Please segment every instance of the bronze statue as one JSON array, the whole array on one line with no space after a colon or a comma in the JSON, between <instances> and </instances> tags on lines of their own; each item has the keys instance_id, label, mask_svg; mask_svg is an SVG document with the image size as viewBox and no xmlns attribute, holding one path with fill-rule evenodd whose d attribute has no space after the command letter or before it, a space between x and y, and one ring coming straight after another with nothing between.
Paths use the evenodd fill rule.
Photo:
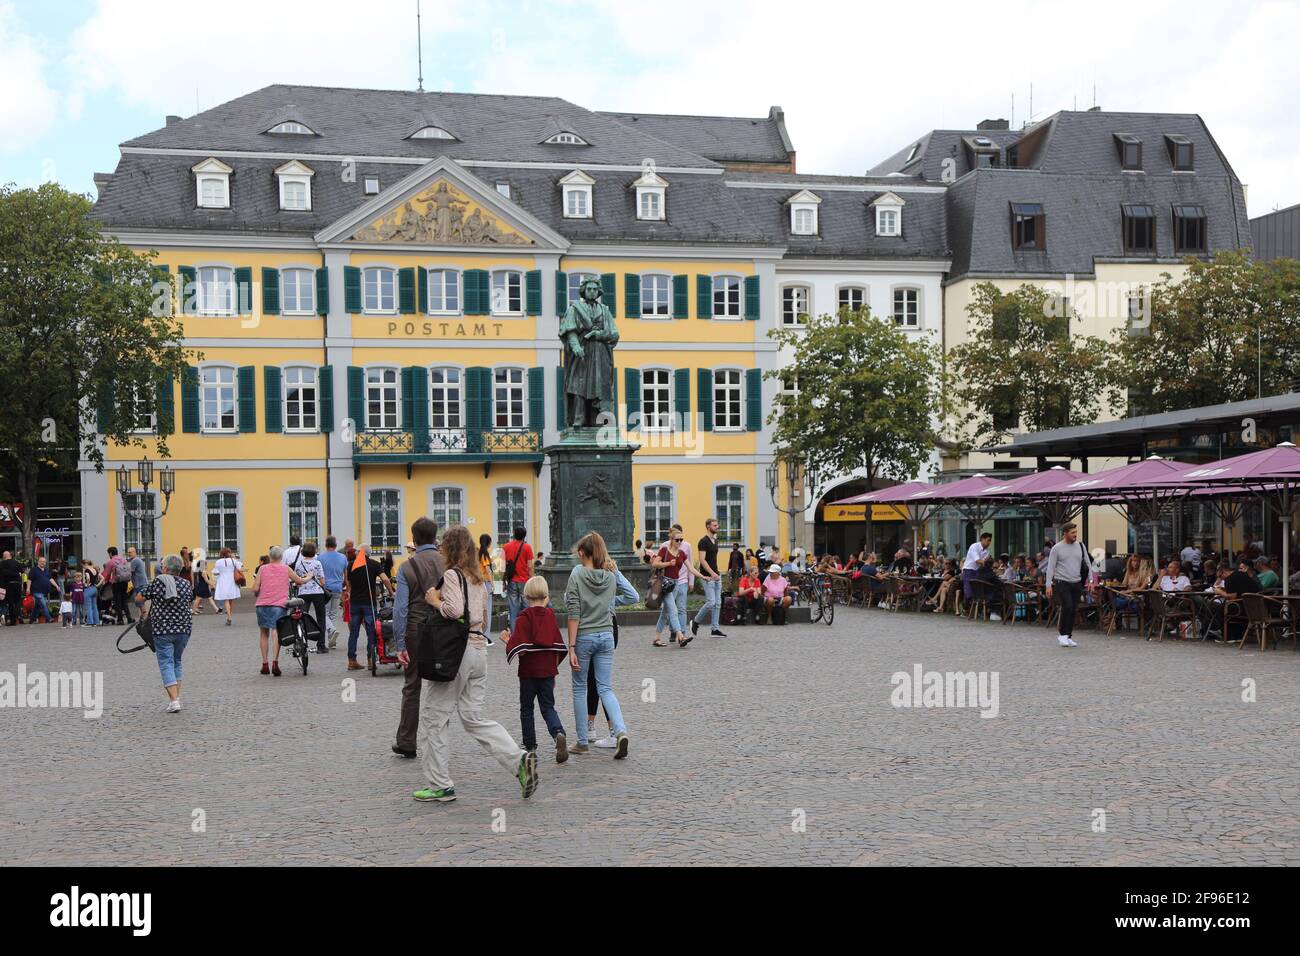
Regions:
<instances>
[{"instance_id":1,"label":"bronze statue","mask_svg":"<svg viewBox=\"0 0 1300 956\"><path fill-rule=\"evenodd\" d=\"M588 278L581 284L579 300L570 302L559 328L559 336L563 344L566 403L566 424L573 428L597 427L600 412L615 410L613 349L619 340L619 334L609 308L600 301L604 291L596 278Z\"/></svg>"}]
</instances>

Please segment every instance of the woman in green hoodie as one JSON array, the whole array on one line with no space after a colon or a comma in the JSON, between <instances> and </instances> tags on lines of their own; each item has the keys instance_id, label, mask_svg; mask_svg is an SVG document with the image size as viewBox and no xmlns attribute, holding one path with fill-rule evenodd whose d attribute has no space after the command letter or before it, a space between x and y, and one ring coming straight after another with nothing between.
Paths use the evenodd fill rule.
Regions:
<instances>
[{"instance_id":1,"label":"woman in green hoodie","mask_svg":"<svg viewBox=\"0 0 1300 956\"><path fill-rule=\"evenodd\" d=\"M597 533L590 532L577 542L575 551L580 563L572 570L565 592L570 665L573 671L573 691L575 720L578 736L577 744L569 748L570 754L581 755L589 753L587 733L587 683L589 670L594 670L597 689L616 740L615 759L626 758L628 750L628 739L619 704L611 686L612 664L614 649L612 609L617 589L617 574L606 569L608 554L603 538Z\"/></svg>"}]
</instances>

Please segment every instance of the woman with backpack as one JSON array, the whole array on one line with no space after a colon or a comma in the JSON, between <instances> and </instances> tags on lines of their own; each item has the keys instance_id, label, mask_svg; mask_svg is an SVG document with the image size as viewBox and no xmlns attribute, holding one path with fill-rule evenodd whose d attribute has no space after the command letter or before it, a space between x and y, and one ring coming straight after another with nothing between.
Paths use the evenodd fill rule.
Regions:
<instances>
[{"instance_id":1,"label":"woman with backpack","mask_svg":"<svg viewBox=\"0 0 1300 956\"><path fill-rule=\"evenodd\" d=\"M193 594L191 585L180 576L185 564L179 555L171 554L164 557L159 566L159 572L151 582L137 594L137 598L148 602L141 615L151 621L154 648L165 691L169 699L166 713L178 713L181 709L182 656L191 634L192 625L191 610Z\"/></svg>"},{"instance_id":2,"label":"woman with backpack","mask_svg":"<svg viewBox=\"0 0 1300 956\"><path fill-rule=\"evenodd\" d=\"M232 602L238 600L241 595L239 581L243 568L242 563L232 555L231 548L221 548L219 560L213 565L213 573L216 580L215 601L223 603L226 616L226 626L232 626Z\"/></svg>"}]
</instances>

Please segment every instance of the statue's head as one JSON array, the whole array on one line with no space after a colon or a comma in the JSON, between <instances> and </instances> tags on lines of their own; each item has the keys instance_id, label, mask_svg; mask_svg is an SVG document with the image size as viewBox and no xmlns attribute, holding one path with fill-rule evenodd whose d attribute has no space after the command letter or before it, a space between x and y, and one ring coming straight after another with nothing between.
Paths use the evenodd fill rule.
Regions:
<instances>
[{"instance_id":1,"label":"statue's head","mask_svg":"<svg viewBox=\"0 0 1300 956\"><path fill-rule=\"evenodd\" d=\"M590 302L597 302L603 294L603 288L600 282L594 278L588 278L581 283L580 291L580 295L583 300Z\"/></svg>"}]
</instances>

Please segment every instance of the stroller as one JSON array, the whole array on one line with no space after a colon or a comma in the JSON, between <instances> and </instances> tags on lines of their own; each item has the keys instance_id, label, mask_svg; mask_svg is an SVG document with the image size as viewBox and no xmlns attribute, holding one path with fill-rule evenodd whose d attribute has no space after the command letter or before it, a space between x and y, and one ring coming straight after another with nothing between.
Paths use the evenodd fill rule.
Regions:
<instances>
[{"instance_id":1,"label":"stroller","mask_svg":"<svg viewBox=\"0 0 1300 956\"><path fill-rule=\"evenodd\" d=\"M398 671L405 670L397 657L397 649L393 629L393 599L386 591L376 596L376 622L377 642L376 653L371 663L371 676L377 676L380 664L393 664Z\"/></svg>"}]
</instances>

